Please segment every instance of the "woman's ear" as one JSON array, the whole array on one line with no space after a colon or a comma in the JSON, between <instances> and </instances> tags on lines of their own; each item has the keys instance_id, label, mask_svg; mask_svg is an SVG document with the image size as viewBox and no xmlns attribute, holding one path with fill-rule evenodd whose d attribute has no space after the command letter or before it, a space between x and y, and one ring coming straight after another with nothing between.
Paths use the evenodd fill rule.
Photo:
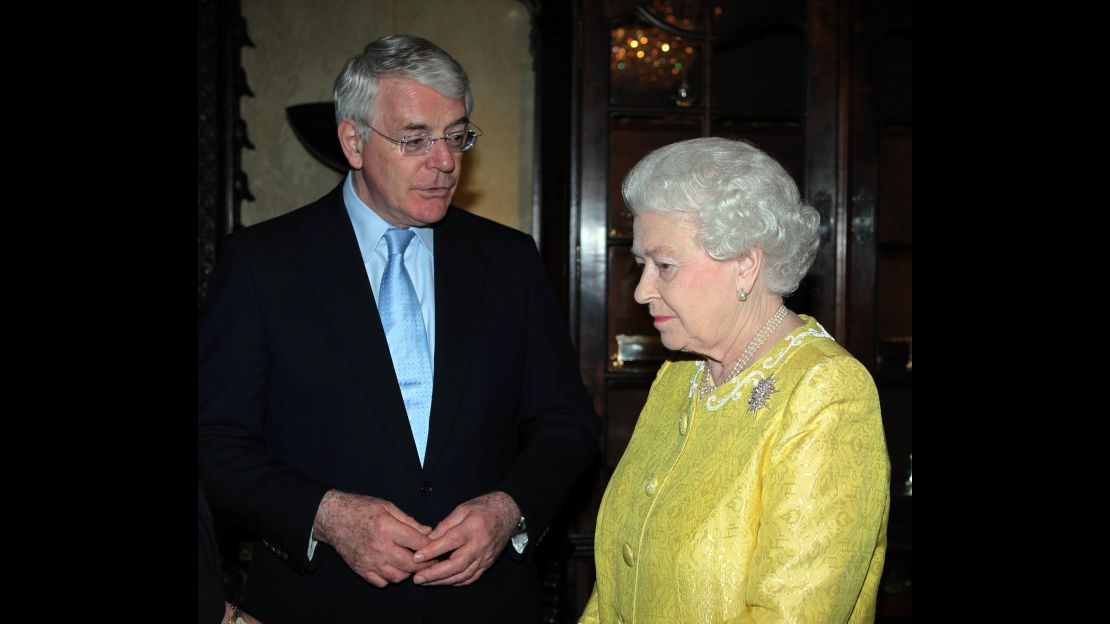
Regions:
<instances>
[{"instance_id":1,"label":"woman's ear","mask_svg":"<svg viewBox=\"0 0 1110 624\"><path fill-rule=\"evenodd\" d=\"M764 254L761 248L757 246L734 259L737 264L736 288L739 291L750 294L761 272L764 258Z\"/></svg>"}]
</instances>

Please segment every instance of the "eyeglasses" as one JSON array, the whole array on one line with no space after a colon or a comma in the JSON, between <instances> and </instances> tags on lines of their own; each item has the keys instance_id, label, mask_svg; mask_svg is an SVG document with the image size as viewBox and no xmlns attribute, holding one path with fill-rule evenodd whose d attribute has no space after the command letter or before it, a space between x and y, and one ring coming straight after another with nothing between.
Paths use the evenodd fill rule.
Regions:
<instances>
[{"instance_id":1,"label":"eyeglasses","mask_svg":"<svg viewBox=\"0 0 1110 624\"><path fill-rule=\"evenodd\" d=\"M444 140L449 151L456 153L467 152L475 146L477 137L483 133L475 124L469 124L466 129L450 133L442 137L433 137L425 135L410 136L399 140L388 136L367 124L366 126L387 140L399 146L404 156L419 156L428 154L439 140Z\"/></svg>"}]
</instances>

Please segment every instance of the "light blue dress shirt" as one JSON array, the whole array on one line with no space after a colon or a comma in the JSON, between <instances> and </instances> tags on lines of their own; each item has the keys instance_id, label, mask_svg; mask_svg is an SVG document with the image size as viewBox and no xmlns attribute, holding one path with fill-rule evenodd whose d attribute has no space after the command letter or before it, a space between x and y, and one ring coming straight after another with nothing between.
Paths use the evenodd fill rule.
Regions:
<instances>
[{"instance_id":1,"label":"light blue dress shirt","mask_svg":"<svg viewBox=\"0 0 1110 624\"><path fill-rule=\"evenodd\" d=\"M391 226L360 199L354 189L353 174L349 173L343 188L344 204L353 225L364 266L376 302L378 301L381 283L388 260L388 249L384 234ZM409 244L404 255L404 262L420 303L423 320L428 338L431 369L434 375L435 322L434 265L434 237L431 228L413 228L416 234L414 242ZM310 532L308 559L312 559L318 542Z\"/></svg>"},{"instance_id":2,"label":"light blue dress shirt","mask_svg":"<svg viewBox=\"0 0 1110 624\"><path fill-rule=\"evenodd\" d=\"M381 282L388 259L387 244L383 235L391 226L360 199L354 188L353 173L349 173L343 188L343 197L347 212L353 225L365 269L376 301L378 301ZM404 255L404 261L420 303L423 319L429 342L429 350L432 360L432 370L434 375L435 323L434 263L434 237L431 228L414 228L416 239L420 244L410 243ZM511 544L518 553L522 553L528 542L527 532L512 536ZM318 542L310 532L308 559L312 559Z\"/></svg>"},{"instance_id":3,"label":"light blue dress shirt","mask_svg":"<svg viewBox=\"0 0 1110 624\"><path fill-rule=\"evenodd\" d=\"M355 191L352 174L348 174L343 191L345 205L352 222L366 272L376 301L380 299L380 286L388 259L387 244L383 235L391 226L360 199ZM434 252L434 238L432 229L413 227L418 244L409 244L404 255L404 262L420 303L434 373L435 333Z\"/></svg>"}]
</instances>

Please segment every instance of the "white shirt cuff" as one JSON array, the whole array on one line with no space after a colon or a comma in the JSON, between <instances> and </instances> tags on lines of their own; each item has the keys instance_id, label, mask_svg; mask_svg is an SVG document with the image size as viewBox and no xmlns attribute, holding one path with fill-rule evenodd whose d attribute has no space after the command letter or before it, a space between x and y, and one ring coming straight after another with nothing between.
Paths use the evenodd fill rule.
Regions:
<instances>
[{"instance_id":1,"label":"white shirt cuff","mask_svg":"<svg viewBox=\"0 0 1110 624\"><path fill-rule=\"evenodd\" d=\"M511 545L518 554L522 554L528 543L528 536L527 532L521 532L511 537Z\"/></svg>"},{"instance_id":2,"label":"white shirt cuff","mask_svg":"<svg viewBox=\"0 0 1110 624\"><path fill-rule=\"evenodd\" d=\"M313 557L316 548L319 542L315 538L310 530L310 538L308 547L307 556L308 560L311 561Z\"/></svg>"}]
</instances>

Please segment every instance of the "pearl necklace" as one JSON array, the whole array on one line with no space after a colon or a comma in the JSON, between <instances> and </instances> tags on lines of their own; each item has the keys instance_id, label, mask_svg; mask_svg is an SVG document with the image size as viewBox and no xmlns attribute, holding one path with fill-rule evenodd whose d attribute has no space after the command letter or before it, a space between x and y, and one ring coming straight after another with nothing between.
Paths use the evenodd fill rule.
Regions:
<instances>
[{"instance_id":1,"label":"pearl necklace","mask_svg":"<svg viewBox=\"0 0 1110 624\"><path fill-rule=\"evenodd\" d=\"M745 350L724 381L715 387L712 383L712 377L707 360L701 386L701 396L708 395L734 378L743 370L748 367L754 354L770 335L785 319L789 311L784 303L768 320L748 344Z\"/></svg>"}]
</instances>

